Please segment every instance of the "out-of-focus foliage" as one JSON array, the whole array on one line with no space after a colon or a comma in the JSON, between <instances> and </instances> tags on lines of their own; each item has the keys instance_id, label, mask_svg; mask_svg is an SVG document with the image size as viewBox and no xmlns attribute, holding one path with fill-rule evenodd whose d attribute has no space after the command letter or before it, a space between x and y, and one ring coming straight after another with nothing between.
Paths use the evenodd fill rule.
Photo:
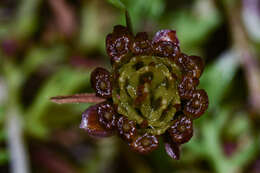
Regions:
<instances>
[{"instance_id":1,"label":"out-of-focus foliage","mask_svg":"<svg viewBox=\"0 0 260 173\"><path fill-rule=\"evenodd\" d=\"M150 173L154 172L231 173L255 173L260 172L259 133L260 111L260 70L259 65L260 53L259 30L260 12L260 2L256 0L119 0L91 0L87 1L77 0L1 0L0 5L0 172L17 172L17 170L27 172L86 172L90 173L109 172L125 172ZM53 96L89 92L93 91L90 86L89 76L92 69L98 66L109 66L109 60L105 53L105 37L112 29L114 25L121 24L125 25L124 13L127 8L129 12L135 33L141 31L146 31L152 36L159 29L176 29L182 50L190 54L196 54L202 56L206 64L205 70L202 76L200 86L208 92L210 104L207 113L200 119L195 122L195 129L194 136L190 142L183 146L181 160L177 161L171 160L164 151L163 146L158 150L147 156L139 155L133 152L121 141L115 137L103 139L92 139L78 128L82 113L90 104L56 105L50 102L49 98Z\"/></svg>"}]
</instances>

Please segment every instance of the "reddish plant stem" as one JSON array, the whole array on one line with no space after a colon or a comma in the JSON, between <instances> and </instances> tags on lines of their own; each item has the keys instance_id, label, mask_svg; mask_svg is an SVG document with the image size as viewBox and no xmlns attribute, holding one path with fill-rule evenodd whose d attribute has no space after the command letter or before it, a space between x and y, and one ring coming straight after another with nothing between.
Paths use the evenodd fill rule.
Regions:
<instances>
[{"instance_id":1,"label":"reddish plant stem","mask_svg":"<svg viewBox=\"0 0 260 173\"><path fill-rule=\"evenodd\" d=\"M255 56L255 53L251 46L251 44L241 19L240 13L240 9L239 4L234 4L234 5L230 7L227 11L231 32L232 34L234 47L237 52L240 53L241 57L240 61L241 61L242 68L244 69L245 76L249 90L249 104L252 111L255 112L259 113L260 111L260 77L259 79L260 73L260 66Z\"/></svg>"},{"instance_id":2,"label":"reddish plant stem","mask_svg":"<svg viewBox=\"0 0 260 173\"><path fill-rule=\"evenodd\" d=\"M82 94L78 94L66 96L61 96L51 97L50 100L55 103L61 104L70 103L99 103L105 101L105 99L96 96L95 93L86 93Z\"/></svg>"},{"instance_id":3,"label":"reddish plant stem","mask_svg":"<svg viewBox=\"0 0 260 173\"><path fill-rule=\"evenodd\" d=\"M54 17L54 21L57 27L56 29L64 35L69 37L73 35L73 34L77 29L77 25L75 11L72 6L71 6L64 0L58 0L52 1L54 0L48 0L48 2L53 13Z\"/></svg>"}]
</instances>

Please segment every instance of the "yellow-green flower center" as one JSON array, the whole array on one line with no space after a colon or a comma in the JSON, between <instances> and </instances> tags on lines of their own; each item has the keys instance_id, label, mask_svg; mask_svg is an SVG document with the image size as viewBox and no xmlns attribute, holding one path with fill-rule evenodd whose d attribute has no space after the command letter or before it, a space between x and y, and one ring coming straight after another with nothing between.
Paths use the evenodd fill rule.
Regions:
<instances>
[{"instance_id":1,"label":"yellow-green flower center","mask_svg":"<svg viewBox=\"0 0 260 173\"><path fill-rule=\"evenodd\" d=\"M127 117L131 120L136 121L140 125L145 122L148 124L147 128L143 129L144 131L155 135L159 135L165 132L170 126L175 113L176 113L176 109L174 105L180 104L180 98L178 92L177 86L179 82L181 74L180 70L176 64L167 58L165 58L154 56L135 56L127 63L118 68L119 75L114 81L112 96L113 101L117 106L117 112Z\"/></svg>"}]
</instances>

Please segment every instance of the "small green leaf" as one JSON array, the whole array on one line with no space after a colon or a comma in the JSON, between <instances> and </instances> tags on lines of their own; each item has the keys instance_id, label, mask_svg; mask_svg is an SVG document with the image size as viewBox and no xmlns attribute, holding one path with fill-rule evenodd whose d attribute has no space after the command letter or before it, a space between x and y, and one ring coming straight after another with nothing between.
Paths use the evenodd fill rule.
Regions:
<instances>
[{"instance_id":1,"label":"small green leaf","mask_svg":"<svg viewBox=\"0 0 260 173\"><path fill-rule=\"evenodd\" d=\"M75 70L68 67L64 67L61 69L51 77L49 79L42 87L38 93L38 94L33 102L32 106L27 110L25 114L26 116L25 118L27 130L30 134L36 137L45 137L48 133L49 128L40 120L42 120L44 116L48 116L47 111L48 111L48 107L53 104L49 99L50 97L58 95L63 95L70 94L81 88L87 84L90 79L90 71Z\"/></svg>"},{"instance_id":2,"label":"small green leaf","mask_svg":"<svg viewBox=\"0 0 260 173\"><path fill-rule=\"evenodd\" d=\"M8 153L5 149L0 149L0 165L3 165L7 163L5 162L7 162L9 158L9 154Z\"/></svg>"},{"instance_id":3,"label":"small green leaf","mask_svg":"<svg viewBox=\"0 0 260 173\"><path fill-rule=\"evenodd\" d=\"M224 93L228 87L231 83L239 66L239 55L233 51L231 50L224 54L214 63L209 66L207 66L200 81L201 85L200 86L206 90L208 94L210 105L209 103L210 108L212 108L218 106L220 102L224 95Z\"/></svg>"},{"instance_id":4,"label":"small green leaf","mask_svg":"<svg viewBox=\"0 0 260 173\"><path fill-rule=\"evenodd\" d=\"M125 5L119 0L108 0L108 2L112 4L116 7L123 10L126 9Z\"/></svg>"},{"instance_id":5,"label":"small green leaf","mask_svg":"<svg viewBox=\"0 0 260 173\"><path fill-rule=\"evenodd\" d=\"M12 32L9 32L13 34L10 36L16 35L18 38L25 39L29 37L36 31L39 20L38 19L38 15L37 11L39 10L42 0L21 0L20 2L16 13L17 13L16 17L11 26Z\"/></svg>"},{"instance_id":6,"label":"small green leaf","mask_svg":"<svg viewBox=\"0 0 260 173\"><path fill-rule=\"evenodd\" d=\"M50 48L45 48L40 46L36 46L31 49L27 51L28 53L26 56L25 60L22 65L22 70L24 74L28 76L29 75L35 70L47 62L50 64L52 63L56 63L61 61L65 59L63 58L66 57L67 51L67 47L64 45L60 44L57 45Z\"/></svg>"}]
</instances>

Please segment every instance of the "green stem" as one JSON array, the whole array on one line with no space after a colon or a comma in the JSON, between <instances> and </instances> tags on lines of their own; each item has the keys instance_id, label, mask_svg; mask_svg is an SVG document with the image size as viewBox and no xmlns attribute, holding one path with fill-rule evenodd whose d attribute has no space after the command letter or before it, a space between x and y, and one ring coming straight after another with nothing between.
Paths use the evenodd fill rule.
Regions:
<instances>
[{"instance_id":1,"label":"green stem","mask_svg":"<svg viewBox=\"0 0 260 173\"><path fill-rule=\"evenodd\" d=\"M133 28L131 19L128 11L126 9L125 11L125 15L126 25L131 34L133 34Z\"/></svg>"}]
</instances>

